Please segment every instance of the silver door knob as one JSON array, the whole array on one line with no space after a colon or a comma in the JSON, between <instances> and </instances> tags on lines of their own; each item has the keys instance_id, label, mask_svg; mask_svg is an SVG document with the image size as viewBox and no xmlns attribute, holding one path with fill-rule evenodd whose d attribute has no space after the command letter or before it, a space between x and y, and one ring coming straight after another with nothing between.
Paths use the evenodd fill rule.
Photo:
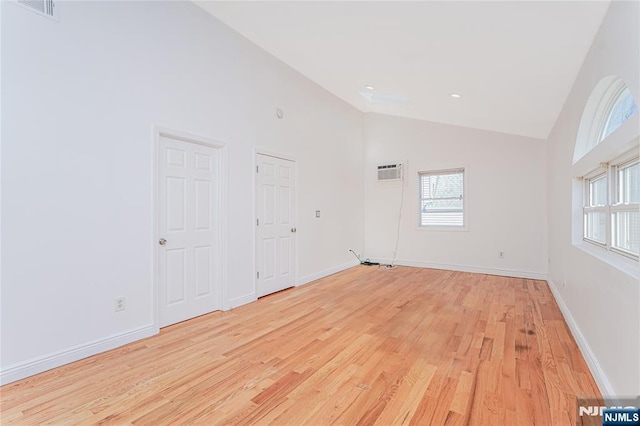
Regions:
<instances>
[{"instance_id":1,"label":"silver door knob","mask_svg":"<svg viewBox=\"0 0 640 426\"><path fill-rule=\"evenodd\" d=\"M167 241L166 239L162 238L159 240L159 244L163 246L166 245Z\"/></svg>"},{"instance_id":2,"label":"silver door knob","mask_svg":"<svg viewBox=\"0 0 640 426\"><path fill-rule=\"evenodd\" d=\"M291 232L294 233L298 230L295 228L291 228Z\"/></svg>"}]
</instances>

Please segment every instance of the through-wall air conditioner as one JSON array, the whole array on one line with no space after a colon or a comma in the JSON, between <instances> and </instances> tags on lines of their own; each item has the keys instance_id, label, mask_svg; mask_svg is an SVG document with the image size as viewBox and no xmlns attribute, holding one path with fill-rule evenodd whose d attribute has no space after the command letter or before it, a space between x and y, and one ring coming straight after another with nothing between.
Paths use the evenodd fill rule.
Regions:
<instances>
[{"instance_id":1,"label":"through-wall air conditioner","mask_svg":"<svg viewBox=\"0 0 640 426\"><path fill-rule=\"evenodd\" d=\"M402 180L403 176L402 170L404 166L400 163L395 164L391 164L379 165L377 168L377 181L395 181Z\"/></svg>"}]
</instances>

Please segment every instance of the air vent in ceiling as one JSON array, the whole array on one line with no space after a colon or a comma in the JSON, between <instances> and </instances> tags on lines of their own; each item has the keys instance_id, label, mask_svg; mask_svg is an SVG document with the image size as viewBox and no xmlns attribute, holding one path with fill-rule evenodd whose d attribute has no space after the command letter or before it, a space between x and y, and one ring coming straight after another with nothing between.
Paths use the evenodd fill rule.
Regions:
<instances>
[{"instance_id":1,"label":"air vent in ceiling","mask_svg":"<svg viewBox=\"0 0 640 426\"><path fill-rule=\"evenodd\" d=\"M22 6L43 16L56 20L58 20L58 17L56 9L56 5L54 0L14 0L13 3Z\"/></svg>"},{"instance_id":2,"label":"air vent in ceiling","mask_svg":"<svg viewBox=\"0 0 640 426\"><path fill-rule=\"evenodd\" d=\"M377 181L393 181L402 180L402 164L388 164L384 165L377 166Z\"/></svg>"},{"instance_id":3,"label":"air vent in ceiling","mask_svg":"<svg viewBox=\"0 0 640 426\"><path fill-rule=\"evenodd\" d=\"M390 94L381 94L369 92L360 92L360 95L370 103L375 104L388 105L403 106L409 104L409 98L403 97L398 95Z\"/></svg>"}]
</instances>

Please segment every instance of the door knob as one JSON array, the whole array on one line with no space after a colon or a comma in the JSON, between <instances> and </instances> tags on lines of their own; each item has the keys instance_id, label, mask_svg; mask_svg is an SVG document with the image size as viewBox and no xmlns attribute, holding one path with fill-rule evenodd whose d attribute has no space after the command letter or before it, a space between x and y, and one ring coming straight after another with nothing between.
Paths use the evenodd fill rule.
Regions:
<instances>
[{"instance_id":1,"label":"door knob","mask_svg":"<svg viewBox=\"0 0 640 426\"><path fill-rule=\"evenodd\" d=\"M291 232L294 233L298 230L295 228L291 228Z\"/></svg>"},{"instance_id":2,"label":"door knob","mask_svg":"<svg viewBox=\"0 0 640 426\"><path fill-rule=\"evenodd\" d=\"M163 246L166 245L167 241L166 239L162 238L159 240L159 244Z\"/></svg>"}]
</instances>

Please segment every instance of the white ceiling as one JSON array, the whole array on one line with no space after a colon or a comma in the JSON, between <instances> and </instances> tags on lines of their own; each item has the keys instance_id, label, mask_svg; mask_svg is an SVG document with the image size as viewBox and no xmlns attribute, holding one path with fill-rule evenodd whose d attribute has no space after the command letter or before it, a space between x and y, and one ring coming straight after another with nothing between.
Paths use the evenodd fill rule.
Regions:
<instances>
[{"instance_id":1,"label":"white ceiling","mask_svg":"<svg viewBox=\"0 0 640 426\"><path fill-rule=\"evenodd\" d=\"M431 2L365 1L283 1L199 1L199 5L232 28L338 97L364 112L375 112L546 139L554 124L609 5L609 1L523 1L499 2L477 1L466 2L450 1ZM373 103L359 93L367 91L364 85L373 85ZM450 98L451 93L462 94L460 99Z\"/></svg>"}]
</instances>

